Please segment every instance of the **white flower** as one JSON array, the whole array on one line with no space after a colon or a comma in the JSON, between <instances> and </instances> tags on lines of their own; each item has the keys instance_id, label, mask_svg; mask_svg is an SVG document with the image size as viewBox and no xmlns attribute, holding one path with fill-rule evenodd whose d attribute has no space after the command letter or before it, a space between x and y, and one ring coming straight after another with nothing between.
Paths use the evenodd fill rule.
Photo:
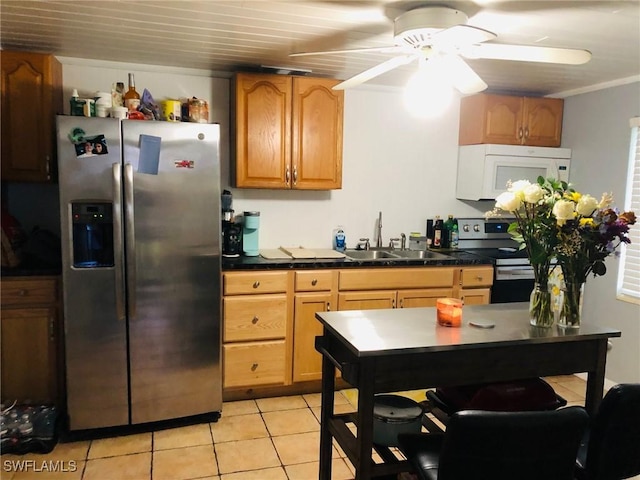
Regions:
<instances>
[{"instance_id":1,"label":"white flower","mask_svg":"<svg viewBox=\"0 0 640 480\"><path fill-rule=\"evenodd\" d=\"M541 187L541 186L537 184L531 184L524 187L522 191L524 195L524 201L528 203L535 204L539 202L543 198L545 191Z\"/></svg>"},{"instance_id":2,"label":"white flower","mask_svg":"<svg viewBox=\"0 0 640 480\"><path fill-rule=\"evenodd\" d=\"M508 186L508 191L513 193L518 196L523 200L524 196L523 190L530 185L531 185L529 181L527 180L518 180L518 181L511 183L509 187Z\"/></svg>"},{"instance_id":3,"label":"white flower","mask_svg":"<svg viewBox=\"0 0 640 480\"><path fill-rule=\"evenodd\" d=\"M577 213L584 217L590 216L598 206L598 201L590 195L586 194L581 196L576 206Z\"/></svg>"},{"instance_id":4,"label":"white flower","mask_svg":"<svg viewBox=\"0 0 640 480\"><path fill-rule=\"evenodd\" d=\"M599 205L598 203L598 208L603 209L605 209L609 207L613 201L613 197L611 193L603 193Z\"/></svg>"},{"instance_id":5,"label":"white flower","mask_svg":"<svg viewBox=\"0 0 640 480\"><path fill-rule=\"evenodd\" d=\"M556 218L557 223L559 226L563 226L567 220L570 220L574 218L574 203L570 201L562 200L558 200L554 205L552 211L553 214Z\"/></svg>"},{"instance_id":6,"label":"white flower","mask_svg":"<svg viewBox=\"0 0 640 480\"><path fill-rule=\"evenodd\" d=\"M500 194L496 199L496 207L503 210L510 212L514 212L519 210L522 202L520 197L513 192L509 191Z\"/></svg>"}]
</instances>

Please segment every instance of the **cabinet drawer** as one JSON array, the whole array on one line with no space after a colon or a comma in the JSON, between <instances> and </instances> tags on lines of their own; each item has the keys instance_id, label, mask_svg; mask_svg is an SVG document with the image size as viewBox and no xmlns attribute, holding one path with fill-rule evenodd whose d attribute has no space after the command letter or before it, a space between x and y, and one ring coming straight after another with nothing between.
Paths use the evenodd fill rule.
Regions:
<instances>
[{"instance_id":1,"label":"cabinet drawer","mask_svg":"<svg viewBox=\"0 0 640 480\"><path fill-rule=\"evenodd\" d=\"M7 279L2 279L1 299L2 307L17 305L23 306L27 306L49 304L55 304L57 300L56 279L19 280Z\"/></svg>"},{"instance_id":2,"label":"cabinet drawer","mask_svg":"<svg viewBox=\"0 0 640 480\"><path fill-rule=\"evenodd\" d=\"M227 297L223 299L224 317L224 342L284 338L286 330L287 306L287 297L284 293L280 295L263 295Z\"/></svg>"},{"instance_id":3,"label":"cabinet drawer","mask_svg":"<svg viewBox=\"0 0 640 480\"><path fill-rule=\"evenodd\" d=\"M288 272L270 272L261 271L257 272L238 272L224 274L224 295L249 294L272 293L285 293L287 289Z\"/></svg>"},{"instance_id":4,"label":"cabinet drawer","mask_svg":"<svg viewBox=\"0 0 640 480\"><path fill-rule=\"evenodd\" d=\"M334 272L330 271L305 271L303 272L299 271L295 273L295 291L326 291L331 290L334 286Z\"/></svg>"},{"instance_id":5,"label":"cabinet drawer","mask_svg":"<svg viewBox=\"0 0 640 480\"><path fill-rule=\"evenodd\" d=\"M461 278L461 285L468 288L470 287L491 286L493 283L493 267L470 267L462 269Z\"/></svg>"},{"instance_id":6,"label":"cabinet drawer","mask_svg":"<svg viewBox=\"0 0 640 480\"><path fill-rule=\"evenodd\" d=\"M353 269L340 271L339 284L339 290L397 289L414 288L453 287L455 268L444 267L434 268L395 268L373 269Z\"/></svg>"},{"instance_id":7,"label":"cabinet drawer","mask_svg":"<svg viewBox=\"0 0 640 480\"><path fill-rule=\"evenodd\" d=\"M285 380L285 343L283 339L278 341L252 342L223 345L224 380L223 384L224 388L239 387L272 384L283 384Z\"/></svg>"}]
</instances>

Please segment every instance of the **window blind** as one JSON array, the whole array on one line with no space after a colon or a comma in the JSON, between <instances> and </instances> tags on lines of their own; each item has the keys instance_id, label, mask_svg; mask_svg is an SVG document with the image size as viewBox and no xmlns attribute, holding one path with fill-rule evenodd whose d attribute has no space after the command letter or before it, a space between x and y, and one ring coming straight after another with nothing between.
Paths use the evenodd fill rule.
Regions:
<instances>
[{"instance_id":1,"label":"window blind","mask_svg":"<svg viewBox=\"0 0 640 480\"><path fill-rule=\"evenodd\" d=\"M618 298L640 304L640 221L630 227L629 236L631 243L621 246L621 267L619 271L617 294ZM640 217L640 117L635 117L630 120L631 132L629 163L627 178L627 185L624 210L635 212Z\"/></svg>"}]
</instances>

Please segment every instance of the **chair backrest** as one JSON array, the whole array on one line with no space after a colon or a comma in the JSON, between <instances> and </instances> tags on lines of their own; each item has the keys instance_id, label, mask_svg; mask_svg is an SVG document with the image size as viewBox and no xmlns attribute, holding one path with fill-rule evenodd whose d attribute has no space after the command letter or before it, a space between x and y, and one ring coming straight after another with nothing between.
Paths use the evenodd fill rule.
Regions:
<instances>
[{"instance_id":1,"label":"chair backrest","mask_svg":"<svg viewBox=\"0 0 640 480\"><path fill-rule=\"evenodd\" d=\"M628 478L640 474L640 384L619 384L610 389L605 396L591 425L586 458L586 471L588 479L609 480L616 480Z\"/></svg>"},{"instance_id":2,"label":"chair backrest","mask_svg":"<svg viewBox=\"0 0 640 480\"><path fill-rule=\"evenodd\" d=\"M582 435L588 424L589 416L582 407L569 407L553 411L519 412L497 412L470 410L457 412L451 416L445 435L438 468L438 480L458 480L466 478L494 480L572 480L576 455Z\"/></svg>"}]
</instances>

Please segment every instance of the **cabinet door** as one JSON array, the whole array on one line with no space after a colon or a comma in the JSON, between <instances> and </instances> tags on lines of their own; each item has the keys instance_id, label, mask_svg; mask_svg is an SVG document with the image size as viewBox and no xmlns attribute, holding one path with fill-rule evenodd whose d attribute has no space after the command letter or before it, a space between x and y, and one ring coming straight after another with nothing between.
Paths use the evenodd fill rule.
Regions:
<instances>
[{"instance_id":1,"label":"cabinet door","mask_svg":"<svg viewBox=\"0 0 640 480\"><path fill-rule=\"evenodd\" d=\"M1 382L2 400L36 403L55 403L56 399L57 372L56 357L56 309L51 308L3 309L1 323Z\"/></svg>"},{"instance_id":2,"label":"cabinet door","mask_svg":"<svg viewBox=\"0 0 640 480\"><path fill-rule=\"evenodd\" d=\"M336 294L326 293L308 293L295 295L294 319L293 368L293 381L296 382L321 379L322 371L322 357L315 349L315 337L323 334L322 324L315 317L315 312L325 312L337 307Z\"/></svg>"},{"instance_id":3,"label":"cabinet door","mask_svg":"<svg viewBox=\"0 0 640 480\"><path fill-rule=\"evenodd\" d=\"M396 299L397 295L395 290L385 290L381 291L359 291L339 293L338 298L338 310L354 310L377 309L387 309L396 307Z\"/></svg>"},{"instance_id":4,"label":"cabinet door","mask_svg":"<svg viewBox=\"0 0 640 480\"><path fill-rule=\"evenodd\" d=\"M488 95L485 113L485 134L483 143L516 144L521 143L522 133L522 119L523 99L519 97L496 95Z\"/></svg>"},{"instance_id":5,"label":"cabinet door","mask_svg":"<svg viewBox=\"0 0 640 480\"><path fill-rule=\"evenodd\" d=\"M2 167L1 172L3 181L47 182L52 180L55 154L55 113L62 113L62 98L61 94L62 76L61 64L52 56L32 53L3 51L1 56L2 72L2 105L1 110L2 122Z\"/></svg>"},{"instance_id":6,"label":"cabinet door","mask_svg":"<svg viewBox=\"0 0 640 480\"><path fill-rule=\"evenodd\" d=\"M473 288L469 289L460 289L460 298L464 303L466 305L484 305L490 303L490 295L491 291L490 288Z\"/></svg>"},{"instance_id":7,"label":"cabinet door","mask_svg":"<svg viewBox=\"0 0 640 480\"><path fill-rule=\"evenodd\" d=\"M461 99L460 112L459 145L481 144L486 143L509 144L520 144L523 136L522 125L523 98L514 96L483 94L474 95Z\"/></svg>"},{"instance_id":8,"label":"cabinet door","mask_svg":"<svg viewBox=\"0 0 640 480\"><path fill-rule=\"evenodd\" d=\"M524 144L532 146L540 146L559 147L561 143L562 124L563 112L563 99L549 98L524 98L523 120L524 130Z\"/></svg>"},{"instance_id":9,"label":"cabinet door","mask_svg":"<svg viewBox=\"0 0 640 480\"><path fill-rule=\"evenodd\" d=\"M248 74L241 73L236 75L234 85L235 106L232 110L236 118L232 118L234 136L231 147L235 149L235 161L232 161L232 175L235 179L235 187L284 189L290 188L291 174L290 168L291 150L291 106L292 84L291 77L282 75Z\"/></svg>"},{"instance_id":10,"label":"cabinet door","mask_svg":"<svg viewBox=\"0 0 640 480\"><path fill-rule=\"evenodd\" d=\"M443 288L441 289L429 289L407 290L398 291L397 295L399 308L431 307L436 305L437 298L448 298L453 297L453 288Z\"/></svg>"},{"instance_id":11,"label":"cabinet door","mask_svg":"<svg viewBox=\"0 0 640 480\"><path fill-rule=\"evenodd\" d=\"M343 111L344 92L330 89L340 82L336 80L299 77L293 77L292 141L292 189L341 189L342 177Z\"/></svg>"}]
</instances>

